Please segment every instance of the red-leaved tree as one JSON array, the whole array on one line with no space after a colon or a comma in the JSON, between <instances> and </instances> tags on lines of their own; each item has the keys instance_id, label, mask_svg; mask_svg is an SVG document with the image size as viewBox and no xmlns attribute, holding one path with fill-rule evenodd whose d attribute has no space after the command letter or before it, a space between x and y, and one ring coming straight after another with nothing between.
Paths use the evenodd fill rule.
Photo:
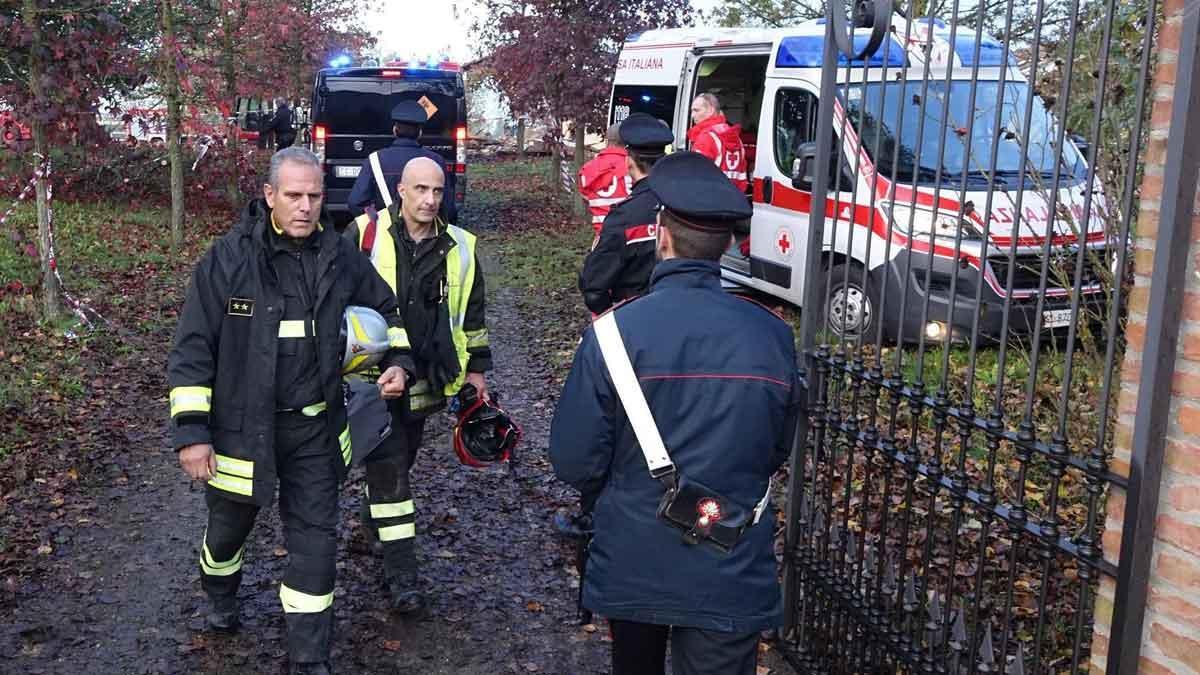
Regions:
<instances>
[{"instance_id":1,"label":"red-leaved tree","mask_svg":"<svg viewBox=\"0 0 1200 675\"><path fill-rule=\"evenodd\" d=\"M0 102L11 109L15 118L31 128L35 161L30 162L31 169L49 157L52 143L78 139L81 132L96 131L97 103L102 96L134 86L145 76L138 74L139 54L128 45L134 41L128 27L137 25L145 3L116 0L89 0L85 2L62 0L0 0ZM61 314L60 290L55 273L51 248L46 179L37 180L36 193L43 316L51 321Z\"/></svg>"},{"instance_id":2,"label":"red-leaved tree","mask_svg":"<svg viewBox=\"0 0 1200 675\"><path fill-rule=\"evenodd\" d=\"M484 60L498 89L504 94L514 115L548 119L556 158L564 122L572 122L575 130L577 162L582 158L582 141L585 128L600 128L606 117L606 107L621 43L629 34L647 29L672 27L691 24L692 12L689 0L486 0L482 4L483 15L475 23L474 32L486 55Z\"/></svg>"}]
</instances>

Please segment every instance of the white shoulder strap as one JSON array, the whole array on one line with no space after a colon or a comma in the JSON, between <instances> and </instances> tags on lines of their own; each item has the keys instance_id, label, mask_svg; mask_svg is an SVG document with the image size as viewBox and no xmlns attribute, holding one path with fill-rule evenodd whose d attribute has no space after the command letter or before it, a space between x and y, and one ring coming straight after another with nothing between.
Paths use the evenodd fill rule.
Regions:
<instances>
[{"instance_id":1,"label":"white shoulder strap","mask_svg":"<svg viewBox=\"0 0 1200 675\"><path fill-rule=\"evenodd\" d=\"M598 319L593 326L602 355L619 397L629 419L652 476L659 477L674 470L674 465L668 454L634 371L617 325L614 312L609 312Z\"/></svg>"},{"instance_id":2,"label":"white shoulder strap","mask_svg":"<svg viewBox=\"0 0 1200 675\"><path fill-rule=\"evenodd\" d=\"M386 208L390 208L393 204L393 200L385 180L377 152L372 152L369 156L369 160L377 188L383 199Z\"/></svg>"}]
</instances>

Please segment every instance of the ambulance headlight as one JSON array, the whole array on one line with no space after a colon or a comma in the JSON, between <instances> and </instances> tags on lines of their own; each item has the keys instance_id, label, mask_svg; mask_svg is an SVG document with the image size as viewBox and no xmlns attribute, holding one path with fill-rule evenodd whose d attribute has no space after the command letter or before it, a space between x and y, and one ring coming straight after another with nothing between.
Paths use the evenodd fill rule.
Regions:
<instances>
[{"instance_id":1,"label":"ambulance headlight","mask_svg":"<svg viewBox=\"0 0 1200 675\"><path fill-rule=\"evenodd\" d=\"M933 234L940 238L954 239L961 227L963 239L979 239L981 234L969 218L960 217L958 213L944 210L934 210L920 206L911 206L907 203L891 204L888 210L896 231L908 235L926 235Z\"/></svg>"}]
</instances>

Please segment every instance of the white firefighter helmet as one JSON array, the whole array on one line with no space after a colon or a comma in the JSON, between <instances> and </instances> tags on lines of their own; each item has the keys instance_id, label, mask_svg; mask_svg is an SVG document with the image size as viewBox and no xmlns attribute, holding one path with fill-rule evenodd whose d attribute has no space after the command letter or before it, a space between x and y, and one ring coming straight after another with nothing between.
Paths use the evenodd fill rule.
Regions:
<instances>
[{"instance_id":1,"label":"white firefighter helmet","mask_svg":"<svg viewBox=\"0 0 1200 675\"><path fill-rule=\"evenodd\" d=\"M341 337L344 342L344 353L342 369L343 374L350 374L368 369L378 364L389 349L388 326L383 316L371 308L359 306L348 306L345 311L343 324L341 330Z\"/></svg>"}]
</instances>

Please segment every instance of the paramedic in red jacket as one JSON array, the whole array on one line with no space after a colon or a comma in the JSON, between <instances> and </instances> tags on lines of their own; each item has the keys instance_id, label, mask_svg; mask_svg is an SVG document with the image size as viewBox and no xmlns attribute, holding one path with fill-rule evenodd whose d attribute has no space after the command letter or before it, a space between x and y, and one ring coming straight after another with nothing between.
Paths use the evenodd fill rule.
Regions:
<instances>
[{"instance_id":1,"label":"paramedic in red jacket","mask_svg":"<svg viewBox=\"0 0 1200 675\"><path fill-rule=\"evenodd\" d=\"M599 235L604 220L612 206L627 199L631 190L631 181L626 168L627 153L619 133L619 124L612 124L606 133L607 147L594 158L581 167L577 183L580 193L587 202L595 235Z\"/></svg>"},{"instance_id":2,"label":"paramedic in red jacket","mask_svg":"<svg viewBox=\"0 0 1200 675\"><path fill-rule=\"evenodd\" d=\"M702 93L696 97L691 106L691 116L693 124L687 135L691 149L711 159L741 192L746 193L748 182L746 152L740 137L741 133L740 125L730 125L721 111L719 99L712 93Z\"/></svg>"},{"instance_id":3,"label":"paramedic in red jacket","mask_svg":"<svg viewBox=\"0 0 1200 675\"><path fill-rule=\"evenodd\" d=\"M746 194L748 183L748 164L746 151L740 137L741 133L740 125L729 125L722 111L718 97L711 93L702 93L693 100L691 107L691 117L693 124L687 135L690 148L712 160L740 191ZM750 241L747 230L743 224L734 228L739 240L738 248L744 257L750 255Z\"/></svg>"}]
</instances>

